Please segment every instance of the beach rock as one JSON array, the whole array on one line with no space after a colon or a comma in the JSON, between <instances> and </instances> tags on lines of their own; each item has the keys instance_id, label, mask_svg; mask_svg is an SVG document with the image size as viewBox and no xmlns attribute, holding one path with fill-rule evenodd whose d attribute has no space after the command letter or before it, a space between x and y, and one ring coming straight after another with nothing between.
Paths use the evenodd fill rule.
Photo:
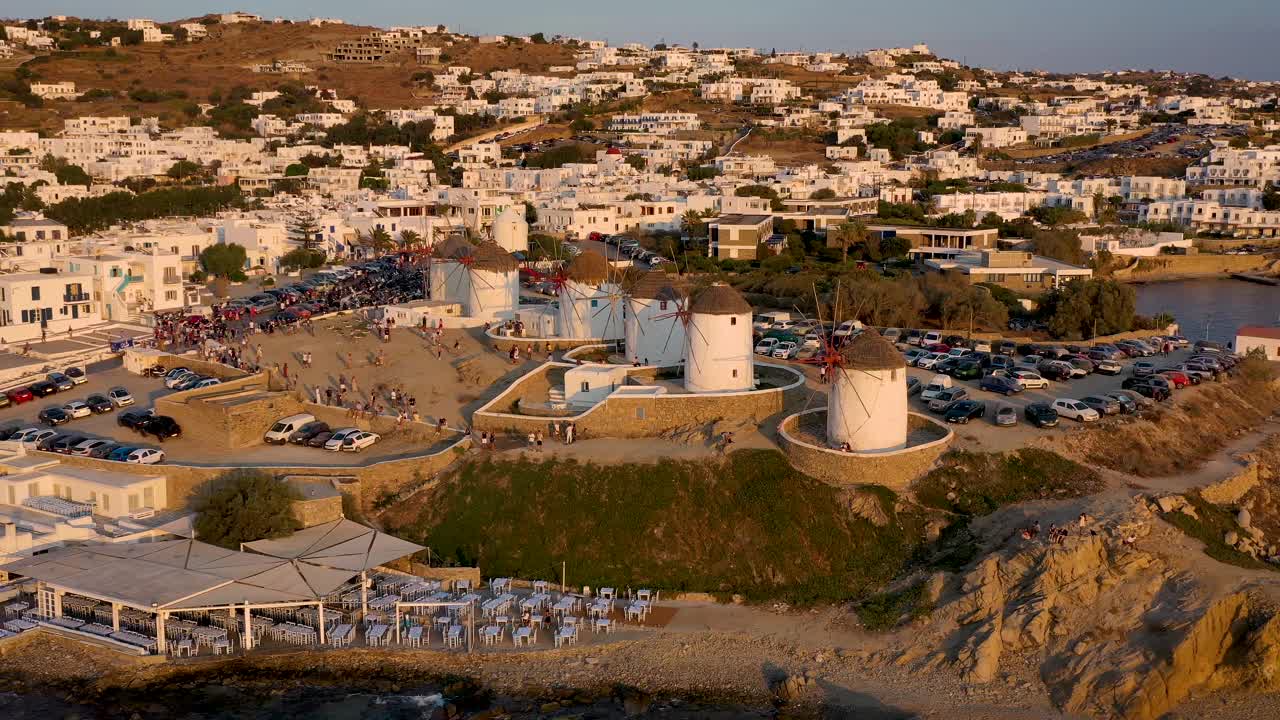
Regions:
<instances>
[{"instance_id":1,"label":"beach rock","mask_svg":"<svg viewBox=\"0 0 1280 720\"><path fill-rule=\"evenodd\" d=\"M1234 547L1239 541L1239 535L1234 531L1226 531L1224 535L1224 543Z\"/></svg>"},{"instance_id":2,"label":"beach rock","mask_svg":"<svg viewBox=\"0 0 1280 720\"><path fill-rule=\"evenodd\" d=\"M1251 528L1251 515L1248 509L1242 508L1236 513L1236 521L1239 526L1244 529L1247 530Z\"/></svg>"},{"instance_id":3,"label":"beach rock","mask_svg":"<svg viewBox=\"0 0 1280 720\"><path fill-rule=\"evenodd\" d=\"M1167 513L1172 512L1182 507L1186 502L1181 496L1175 495L1169 495L1157 498L1157 505L1162 513Z\"/></svg>"}]
</instances>

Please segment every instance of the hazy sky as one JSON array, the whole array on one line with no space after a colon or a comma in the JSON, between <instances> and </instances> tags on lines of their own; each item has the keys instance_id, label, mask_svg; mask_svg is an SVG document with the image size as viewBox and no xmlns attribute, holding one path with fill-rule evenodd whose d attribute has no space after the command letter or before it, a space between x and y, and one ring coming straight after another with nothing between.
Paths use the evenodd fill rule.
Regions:
<instances>
[{"instance_id":1,"label":"hazy sky","mask_svg":"<svg viewBox=\"0 0 1280 720\"><path fill-rule=\"evenodd\" d=\"M337 16L350 22L378 25L443 23L458 31L476 34L569 34L622 42L673 42L843 51L926 42L938 53L974 64L1005 69L1038 68L1064 72L1132 68L1172 69L1260 79L1280 79L1280 0L923 0L548 0L480 0L448 2L389 0L226 0L233 5L212 4L206 0L51 0L37 3L0 0L0 17L60 13L90 17L151 17L160 21L240 8L269 17Z\"/></svg>"}]
</instances>

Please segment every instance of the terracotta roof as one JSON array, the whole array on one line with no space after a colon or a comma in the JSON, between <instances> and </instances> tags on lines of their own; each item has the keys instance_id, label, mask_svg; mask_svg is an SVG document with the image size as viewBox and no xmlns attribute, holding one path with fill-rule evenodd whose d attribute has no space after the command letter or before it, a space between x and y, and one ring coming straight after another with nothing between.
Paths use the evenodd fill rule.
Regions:
<instances>
[{"instance_id":1,"label":"terracotta roof","mask_svg":"<svg viewBox=\"0 0 1280 720\"><path fill-rule=\"evenodd\" d=\"M512 255L493 242L485 242L474 248L470 254L474 259L471 265L471 269L492 272L515 272L518 268L518 264Z\"/></svg>"},{"instance_id":2,"label":"terracotta roof","mask_svg":"<svg viewBox=\"0 0 1280 720\"><path fill-rule=\"evenodd\" d=\"M721 315L732 315L751 314L752 308L737 290L723 283L714 283L698 294L694 299L691 306L691 312L698 314Z\"/></svg>"},{"instance_id":3,"label":"terracotta roof","mask_svg":"<svg viewBox=\"0 0 1280 720\"><path fill-rule=\"evenodd\" d=\"M642 273L630 288L630 295L636 299L678 301L688 297L688 287L683 278L658 271Z\"/></svg>"},{"instance_id":4,"label":"terracotta roof","mask_svg":"<svg viewBox=\"0 0 1280 720\"><path fill-rule=\"evenodd\" d=\"M593 250L585 250L575 257L568 265L566 269L566 275L571 279L588 285L597 285L608 279L610 270L609 261L601 254Z\"/></svg>"},{"instance_id":5,"label":"terracotta roof","mask_svg":"<svg viewBox=\"0 0 1280 720\"><path fill-rule=\"evenodd\" d=\"M1243 326L1237 330L1237 336L1241 336L1270 339L1275 340L1280 340L1280 327L1274 326Z\"/></svg>"},{"instance_id":6,"label":"terracotta roof","mask_svg":"<svg viewBox=\"0 0 1280 720\"><path fill-rule=\"evenodd\" d=\"M905 360L901 353L875 330L868 328L856 337L841 350L844 368L869 371L892 370L906 367Z\"/></svg>"}]
</instances>

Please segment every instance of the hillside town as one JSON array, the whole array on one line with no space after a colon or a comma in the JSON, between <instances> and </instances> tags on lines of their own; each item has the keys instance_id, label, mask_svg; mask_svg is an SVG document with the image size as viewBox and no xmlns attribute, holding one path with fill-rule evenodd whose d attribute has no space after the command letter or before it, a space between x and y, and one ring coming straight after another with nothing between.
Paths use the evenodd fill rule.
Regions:
<instances>
[{"instance_id":1,"label":"hillside town","mask_svg":"<svg viewBox=\"0 0 1280 720\"><path fill-rule=\"evenodd\" d=\"M928 44L829 51L634 43L553 34L473 35L439 24L369 27L334 17L278 18L236 10L177 20L47 17L0 20L0 717L209 717L205 704L235 714L301 718L305 712L416 717L1026 717L1266 717L1274 708L1280 640L1280 493L1280 82L1151 69L1080 73L975 68Z\"/></svg>"}]
</instances>

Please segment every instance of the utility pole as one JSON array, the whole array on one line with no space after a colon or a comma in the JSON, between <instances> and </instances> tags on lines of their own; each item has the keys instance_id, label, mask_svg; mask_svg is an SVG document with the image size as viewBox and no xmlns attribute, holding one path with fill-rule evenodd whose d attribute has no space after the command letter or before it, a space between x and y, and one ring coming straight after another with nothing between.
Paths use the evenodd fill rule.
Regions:
<instances>
[{"instance_id":1,"label":"utility pole","mask_svg":"<svg viewBox=\"0 0 1280 720\"><path fill-rule=\"evenodd\" d=\"M566 563L562 560L562 574L561 591L562 593L566 591Z\"/></svg>"}]
</instances>

